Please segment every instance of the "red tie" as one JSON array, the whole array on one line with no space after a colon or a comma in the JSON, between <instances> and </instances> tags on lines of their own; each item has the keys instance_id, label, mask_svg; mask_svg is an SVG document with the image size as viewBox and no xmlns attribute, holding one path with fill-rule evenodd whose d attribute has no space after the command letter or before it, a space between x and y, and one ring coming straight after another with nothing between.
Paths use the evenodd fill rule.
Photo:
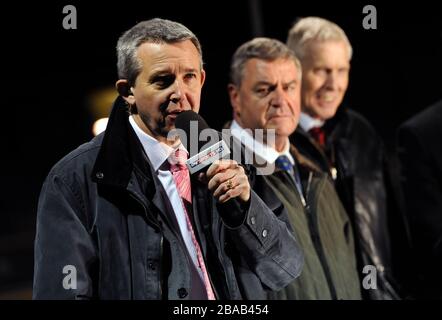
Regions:
<instances>
[{"instance_id":1,"label":"red tie","mask_svg":"<svg viewBox=\"0 0 442 320\"><path fill-rule=\"evenodd\" d=\"M207 294L209 300L215 300L215 298L205 265L201 249L195 236L188 212L184 203L185 200L188 204L192 203L190 178L188 169L184 162L187 160L187 151L177 148L170 158L170 168L179 194L182 200L183 208L185 213L188 230L191 235L192 241L194 245L197 256L199 266L203 275L203 279Z\"/></svg>"},{"instance_id":2,"label":"red tie","mask_svg":"<svg viewBox=\"0 0 442 320\"><path fill-rule=\"evenodd\" d=\"M325 133L322 127L315 127L309 130L309 132L310 134L318 144L322 147L326 146L325 145Z\"/></svg>"}]
</instances>

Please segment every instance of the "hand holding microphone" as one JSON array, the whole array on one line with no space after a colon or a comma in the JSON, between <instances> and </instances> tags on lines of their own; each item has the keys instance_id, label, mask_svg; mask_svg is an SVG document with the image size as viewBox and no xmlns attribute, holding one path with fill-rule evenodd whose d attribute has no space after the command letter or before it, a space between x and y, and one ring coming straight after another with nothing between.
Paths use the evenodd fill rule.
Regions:
<instances>
[{"instance_id":1,"label":"hand holding microphone","mask_svg":"<svg viewBox=\"0 0 442 320\"><path fill-rule=\"evenodd\" d=\"M213 196L221 203L226 202L231 199L236 198L244 202L248 201L250 197L250 186L248 178L242 166L241 166L234 160L226 159L222 159L211 164L207 171L206 175L208 180L208 188L213 192Z\"/></svg>"},{"instance_id":2,"label":"hand holding microphone","mask_svg":"<svg viewBox=\"0 0 442 320\"><path fill-rule=\"evenodd\" d=\"M251 187L247 176L243 167L239 165L237 161L229 159L221 159L231 153L225 142L220 138L221 134L215 130L209 128L209 127L203 118L193 111L186 111L179 114L176 119L175 124L176 128L182 131L180 135L182 143L186 145L190 155L187 165L191 174L198 175L198 178L208 181L208 188L212 192L214 197L221 203L225 203L231 199L236 199L243 203L249 202L250 197ZM210 142L200 141L202 130L209 130L211 139ZM193 121L195 126L191 127Z\"/></svg>"}]
</instances>

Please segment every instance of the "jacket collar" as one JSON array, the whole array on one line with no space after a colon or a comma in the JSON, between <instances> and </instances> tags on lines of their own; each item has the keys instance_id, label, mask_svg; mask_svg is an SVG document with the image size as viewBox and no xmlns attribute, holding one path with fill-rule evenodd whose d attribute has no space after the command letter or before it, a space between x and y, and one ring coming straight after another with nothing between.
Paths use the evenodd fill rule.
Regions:
<instances>
[{"instance_id":1,"label":"jacket collar","mask_svg":"<svg viewBox=\"0 0 442 320\"><path fill-rule=\"evenodd\" d=\"M171 155L175 149L168 145L157 140L146 133L137 125L133 117L130 115L129 120L131 126L138 138L142 146L145 153L149 159L152 166L153 171L156 172L165 162ZM180 143L177 148L183 149L187 152Z\"/></svg>"},{"instance_id":2,"label":"jacket collar","mask_svg":"<svg viewBox=\"0 0 442 320\"><path fill-rule=\"evenodd\" d=\"M343 103L338 109L335 115L330 119L325 121L322 127L327 135L334 136L338 135L341 136L342 134L340 131L349 129L347 127L348 118L347 111L347 106ZM302 117L304 117L304 125L298 125L296 132L304 136L309 136L308 129L310 129L310 125L305 125L305 123L312 120L305 120L306 118L309 119L311 118L307 115L302 113Z\"/></svg>"},{"instance_id":3,"label":"jacket collar","mask_svg":"<svg viewBox=\"0 0 442 320\"><path fill-rule=\"evenodd\" d=\"M129 114L125 101L119 96L114 103L105 133L103 139L92 173L92 178L95 182L113 187L126 189L131 178L134 170L138 170L147 180L152 180L152 174L150 168L150 163L143 151L140 143L128 120Z\"/></svg>"},{"instance_id":4,"label":"jacket collar","mask_svg":"<svg viewBox=\"0 0 442 320\"><path fill-rule=\"evenodd\" d=\"M349 123L348 114L348 110L345 104L342 104L338 109L334 117L326 121L322 127L325 132L327 137L327 141L335 141L338 136L340 140L341 139L348 136L351 124ZM312 144L318 149L320 149L319 146L310 135L304 128L298 125L295 132L291 135L290 140L292 143L296 142L295 136L300 136L308 141Z\"/></svg>"},{"instance_id":5,"label":"jacket collar","mask_svg":"<svg viewBox=\"0 0 442 320\"><path fill-rule=\"evenodd\" d=\"M317 172L315 173L321 172L321 169L306 157L301 154L296 147L292 144L290 144L290 152L293 156L301 168L305 168L309 171Z\"/></svg>"},{"instance_id":6,"label":"jacket collar","mask_svg":"<svg viewBox=\"0 0 442 320\"><path fill-rule=\"evenodd\" d=\"M331 137L333 141L336 136L345 136L342 131L347 132L349 128L348 123L348 113L347 106L343 103L338 109L335 115L330 119L325 122L324 127L326 134L331 136Z\"/></svg>"}]
</instances>

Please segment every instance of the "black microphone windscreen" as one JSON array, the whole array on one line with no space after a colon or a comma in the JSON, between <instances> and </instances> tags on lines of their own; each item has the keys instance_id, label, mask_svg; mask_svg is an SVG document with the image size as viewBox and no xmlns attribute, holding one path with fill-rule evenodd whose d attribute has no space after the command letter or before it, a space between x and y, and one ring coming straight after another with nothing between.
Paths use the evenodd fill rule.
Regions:
<instances>
[{"instance_id":1,"label":"black microphone windscreen","mask_svg":"<svg viewBox=\"0 0 442 320\"><path fill-rule=\"evenodd\" d=\"M190 133L190 127L191 121L197 121L198 125L198 133L199 133L203 130L209 128L209 127L206 121L197 113L191 110L190 110L179 113L175 121L175 127L182 130L187 133Z\"/></svg>"},{"instance_id":2,"label":"black microphone windscreen","mask_svg":"<svg viewBox=\"0 0 442 320\"><path fill-rule=\"evenodd\" d=\"M219 141L220 134L215 130L210 128L207 123L200 115L193 111L189 110L180 113L176 118L175 123L175 127L183 131L180 135L179 133L181 141L186 148L189 152L191 157L198 153L203 149ZM210 134L208 135L202 134L200 133L204 130L211 130L205 132Z\"/></svg>"}]
</instances>

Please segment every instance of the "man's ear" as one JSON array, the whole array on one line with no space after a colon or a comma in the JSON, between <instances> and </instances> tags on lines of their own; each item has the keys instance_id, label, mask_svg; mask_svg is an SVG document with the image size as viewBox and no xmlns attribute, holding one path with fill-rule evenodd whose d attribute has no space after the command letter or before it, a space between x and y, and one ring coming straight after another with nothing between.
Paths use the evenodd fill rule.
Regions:
<instances>
[{"instance_id":1,"label":"man's ear","mask_svg":"<svg viewBox=\"0 0 442 320\"><path fill-rule=\"evenodd\" d=\"M133 91L133 88L130 87L128 81L125 79L119 79L116 83L115 85L118 92L121 97L132 106L135 102L135 99Z\"/></svg>"},{"instance_id":2,"label":"man's ear","mask_svg":"<svg viewBox=\"0 0 442 320\"><path fill-rule=\"evenodd\" d=\"M230 98L230 101L233 111L235 119L236 117L240 117L240 110L239 95L239 91L237 87L233 84L228 84L227 89L228 89L228 93Z\"/></svg>"},{"instance_id":3,"label":"man's ear","mask_svg":"<svg viewBox=\"0 0 442 320\"><path fill-rule=\"evenodd\" d=\"M203 86L205 81L206 75L206 73L204 69L201 69L201 87Z\"/></svg>"}]
</instances>

